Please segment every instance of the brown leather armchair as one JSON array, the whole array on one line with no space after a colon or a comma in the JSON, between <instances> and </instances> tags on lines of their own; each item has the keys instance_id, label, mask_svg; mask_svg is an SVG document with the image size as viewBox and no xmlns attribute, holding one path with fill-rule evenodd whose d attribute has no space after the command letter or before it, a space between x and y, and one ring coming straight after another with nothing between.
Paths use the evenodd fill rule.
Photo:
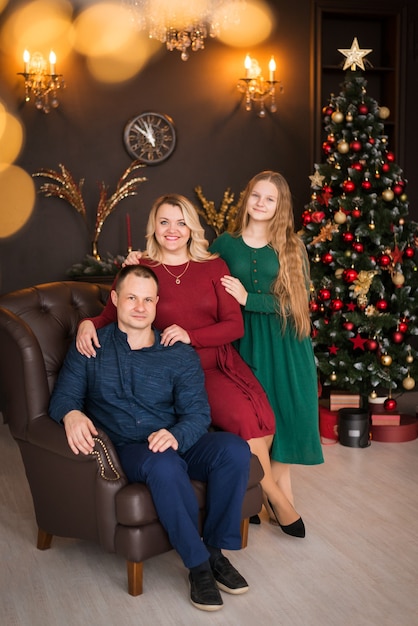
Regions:
<instances>
[{"instance_id":1,"label":"brown leather armchair","mask_svg":"<svg viewBox=\"0 0 418 626\"><path fill-rule=\"evenodd\" d=\"M38 528L38 549L50 548L53 535L96 541L107 551L116 553L126 558L128 571L128 592L134 596L142 594L143 560L172 549L165 532L159 521L148 489L141 483L129 484L110 440L102 431L96 439L93 455L74 455L68 446L64 429L48 416L50 394L69 345L82 318L99 314L105 304L110 286L68 281L44 284L0 296L0 409L13 437L19 446L32 496ZM248 534L248 518L260 511L262 503L260 483L263 473L257 457L253 456L249 482L242 513L242 547L246 547ZM205 483L193 482L203 518L205 506Z\"/></svg>"}]
</instances>

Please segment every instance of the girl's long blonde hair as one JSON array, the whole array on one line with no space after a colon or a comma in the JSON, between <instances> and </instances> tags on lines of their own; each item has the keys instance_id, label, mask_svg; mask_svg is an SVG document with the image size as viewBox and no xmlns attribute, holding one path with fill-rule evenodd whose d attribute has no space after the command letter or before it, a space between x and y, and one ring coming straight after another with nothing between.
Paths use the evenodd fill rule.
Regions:
<instances>
[{"instance_id":1,"label":"girl's long blonde hair","mask_svg":"<svg viewBox=\"0 0 418 626\"><path fill-rule=\"evenodd\" d=\"M278 200L275 214L268 226L268 238L269 244L277 254L280 266L278 274L272 285L272 292L276 298L278 311L282 318L284 330L288 320L291 320L299 339L309 336L311 331L311 324L309 306L309 262L304 244L294 230L294 221L292 197L288 183L280 173L269 171L263 171L252 178L245 189L239 203L234 232L235 236L242 235L249 222L249 216L246 208L248 200L256 183L260 181L267 181L272 183L276 186L278 193Z\"/></svg>"},{"instance_id":2,"label":"girl's long blonde hair","mask_svg":"<svg viewBox=\"0 0 418 626\"><path fill-rule=\"evenodd\" d=\"M187 247L188 258L193 261L202 262L219 256L216 254L211 254L208 249L209 244L205 237L203 228L200 222L197 211L191 202L185 197L179 194L167 194L157 198L152 207L148 219L146 231L146 253L149 258L160 263L163 263L163 253L160 245L155 237L156 219L157 211L163 204L167 204L178 207L182 212L186 226L190 229L190 236Z\"/></svg>"}]
</instances>

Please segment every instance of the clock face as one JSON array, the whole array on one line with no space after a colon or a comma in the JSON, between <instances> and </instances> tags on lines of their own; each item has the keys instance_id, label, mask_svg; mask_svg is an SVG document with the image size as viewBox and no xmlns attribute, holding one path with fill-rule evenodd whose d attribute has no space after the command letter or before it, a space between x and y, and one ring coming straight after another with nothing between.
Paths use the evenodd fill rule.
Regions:
<instances>
[{"instance_id":1,"label":"clock face","mask_svg":"<svg viewBox=\"0 0 418 626\"><path fill-rule=\"evenodd\" d=\"M176 143L176 133L173 121L169 116L153 112L146 112L136 116L127 123L124 130L124 143L127 150L131 157L139 160L149 165L157 164L162 162L170 156L174 150Z\"/></svg>"}]
</instances>

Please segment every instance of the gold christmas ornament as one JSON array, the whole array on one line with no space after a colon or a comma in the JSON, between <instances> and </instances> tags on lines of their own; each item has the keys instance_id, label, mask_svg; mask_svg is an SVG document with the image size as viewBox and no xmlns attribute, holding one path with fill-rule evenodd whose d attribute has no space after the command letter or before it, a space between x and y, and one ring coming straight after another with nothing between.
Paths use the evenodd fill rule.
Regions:
<instances>
[{"instance_id":1,"label":"gold christmas ornament","mask_svg":"<svg viewBox=\"0 0 418 626\"><path fill-rule=\"evenodd\" d=\"M382 196L383 200L387 202L391 202L394 198L394 191L393 193L392 189L388 188L382 192Z\"/></svg>"},{"instance_id":2,"label":"gold christmas ornament","mask_svg":"<svg viewBox=\"0 0 418 626\"><path fill-rule=\"evenodd\" d=\"M330 381L335 382L337 380L337 376L335 372L332 372L330 375Z\"/></svg>"},{"instance_id":3,"label":"gold christmas ornament","mask_svg":"<svg viewBox=\"0 0 418 626\"><path fill-rule=\"evenodd\" d=\"M383 119L387 119L390 115L390 110L388 107L384 106L380 107L379 106L378 113L380 118Z\"/></svg>"},{"instance_id":4,"label":"gold christmas ornament","mask_svg":"<svg viewBox=\"0 0 418 626\"><path fill-rule=\"evenodd\" d=\"M411 377L409 373L408 372L408 376L402 382L402 384L405 390L412 390L415 386L416 383L414 378Z\"/></svg>"},{"instance_id":5,"label":"gold christmas ornament","mask_svg":"<svg viewBox=\"0 0 418 626\"><path fill-rule=\"evenodd\" d=\"M392 275L392 282L397 286L402 286L405 282L405 276L400 272L394 272Z\"/></svg>"},{"instance_id":6,"label":"gold christmas ornament","mask_svg":"<svg viewBox=\"0 0 418 626\"><path fill-rule=\"evenodd\" d=\"M386 367L389 367L392 363L392 357L388 354L383 354L380 360L382 365Z\"/></svg>"},{"instance_id":7,"label":"gold christmas ornament","mask_svg":"<svg viewBox=\"0 0 418 626\"><path fill-rule=\"evenodd\" d=\"M377 394L375 390L373 390L369 395L369 399L373 399L372 400L377 398Z\"/></svg>"},{"instance_id":8,"label":"gold christmas ornament","mask_svg":"<svg viewBox=\"0 0 418 626\"><path fill-rule=\"evenodd\" d=\"M351 122L353 121L353 116L351 112L347 112L346 117L346 121L350 123Z\"/></svg>"},{"instance_id":9,"label":"gold christmas ornament","mask_svg":"<svg viewBox=\"0 0 418 626\"><path fill-rule=\"evenodd\" d=\"M334 214L334 222L337 224L343 224L346 222L347 218L346 214L343 211L339 210Z\"/></svg>"},{"instance_id":10,"label":"gold christmas ornament","mask_svg":"<svg viewBox=\"0 0 418 626\"><path fill-rule=\"evenodd\" d=\"M349 150L349 145L347 141L343 140L341 140L337 145L337 149L340 154L346 154Z\"/></svg>"},{"instance_id":11,"label":"gold christmas ornament","mask_svg":"<svg viewBox=\"0 0 418 626\"><path fill-rule=\"evenodd\" d=\"M413 363L414 359L412 355L412 354L409 353L406 358L406 362L409 364Z\"/></svg>"},{"instance_id":12,"label":"gold christmas ornament","mask_svg":"<svg viewBox=\"0 0 418 626\"><path fill-rule=\"evenodd\" d=\"M344 273L344 268L338 268L335 272L335 276L337 279L341 279L342 277L343 271Z\"/></svg>"},{"instance_id":13,"label":"gold christmas ornament","mask_svg":"<svg viewBox=\"0 0 418 626\"><path fill-rule=\"evenodd\" d=\"M337 124L341 123L344 119L344 116L342 112L338 110L331 115L331 117L332 121Z\"/></svg>"}]
</instances>

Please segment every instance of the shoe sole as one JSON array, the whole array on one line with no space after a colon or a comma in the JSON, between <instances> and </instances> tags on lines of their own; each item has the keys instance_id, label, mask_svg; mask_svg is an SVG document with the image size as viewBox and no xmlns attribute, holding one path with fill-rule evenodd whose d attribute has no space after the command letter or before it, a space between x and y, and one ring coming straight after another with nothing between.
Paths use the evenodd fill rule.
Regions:
<instances>
[{"instance_id":1,"label":"shoe sole","mask_svg":"<svg viewBox=\"0 0 418 626\"><path fill-rule=\"evenodd\" d=\"M216 580L216 583L218 587L221 591L223 591L232 595L238 595L246 593L249 589L249 586L238 588L233 589L228 587L224 584Z\"/></svg>"},{"instance_id":2,"label":"shoe sole","mask_svg":"<svg viewBox=\"0 0 418 626\"><path fill-rule=\"evenodd\" d=\"M197 603L192 600L190 600L192 605L196 608L203 611L212 612L217 611L223 608L224 604L218 605L206 605Z\"/></svg>"}]
</instances>

